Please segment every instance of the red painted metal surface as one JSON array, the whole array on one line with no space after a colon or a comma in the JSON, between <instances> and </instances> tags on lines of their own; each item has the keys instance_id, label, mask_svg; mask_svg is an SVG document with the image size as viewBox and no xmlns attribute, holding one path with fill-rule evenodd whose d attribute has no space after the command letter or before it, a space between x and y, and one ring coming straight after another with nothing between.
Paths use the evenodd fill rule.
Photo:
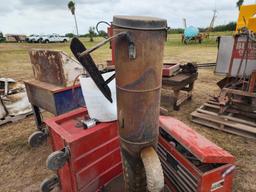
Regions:
<instances>
[{"instance_id":1,"label":"red painted metal surface","mask_svg":"<svg viewBox=\"0 0 256 192\"><path fill-rule=\"evenodd\" d=\"M233 57L236 59L240 59L243 57L243 53L246 46L247 48L246 43L247 39L245 38L238 38L237 42L233 50ZM248 60L255 60L256 58L256 46L254 42L253 41L249 41L248 44Z\"/></svg>"},{"instance_id":2,"label":"red painted metal surface","mask_svg":"<svg viewBox=\"0 0 256 192\"><path fill-rule=\"evenodd\" d=\"M90 129L85 129L77 128L78 120L88 117L87 112L85 108L80 108L68 113L46 120L50 132L53 151L60 150L67 146L70 151L70 159L62 168L58 170L58 174L62 192L92 192L99 191L109 183L122 174L122 167L120 153L120 145L118 137L118 132L116 122L108 123L101 123ZM231 191L232 187L233 172L222 178L223 173L229 169L233 165L234 157L206 139L181 122L173 118L160 116L160 130L164 130L182 146L183 146L200 161L200 165L194 163L188 158L186 154L181 153L171 142L161 135L159 138L158 149L160 148L162 152L159 154L165 174L165 182L169 189L174 192L179 191L191 191L191 187L198 192L210 191L219 192L227 192ZM171 168L172 174L168 176L168 174ZM184 184L179 189L180 182ZM198 157L202 158L201 162ZM119 182L115 185L119 186ZM124 185L120 183L120 186Z\"/></svg>"},{"instance_id":3,"label":"red painted metal surface","mask_svg":"<svg viewBox=\"0 0 256 192\"><path fill-rule=\"evenodd\" d=\"M208 163L233 163L234 161L234 157L229 153L204 137L196 132L191 128L187 126L187 125L176 119L171 117L162 116L159 118L160 122L160 127L164 128L166 130L180 143L189 151L195 155L201 162Z\"/></svg>"},{"instance_id":4,"label":"red painted metal surface","mask_svg":"<svg viewBox=\"0 0 256 192\"><path fill-rule=\"evenodd\" d=\"M232 182L234 175L234 170L225 176L222 175L232 167L235 160L234 157L227 152L220 148L203 137L181 122L173 118L160 116L160 120L161 134L159 138L158 149L158 153L160 157L165 175L165 182L172 191L191 191L204 192L208 191L221 192L228 192L232 191ZM203 161L196 158L200 157ZM193 160L190 159L192 155ZM170 137L170 140L166 139Z\"/></svg>"},{"instance_id":5,"label":"red painted metal surface","mask_svg":"<svg viewBox=\"0 0 256 192\"><path fill-rule=\"evenodd\" d=\"M163 64L162 75L164 77L169 77L173 75L174 75L174 73L178 71L180 67L179 68L179 64L175 63L165 63Z\"/></svg>"},{"instance_id":6,"label":"red painted metal surface","mask_svg":"<svg viewBox=\"0 0 256 192\"><path fill-rule=\"evenodd\" d=\"M104 123L98 123L95 127L87 129L78 128L77 123L82 119L89 118L85 108L80 108L78 109L51 119L46 121L51 137L52 147L54 151L63 149L64 147L68 147L70 152L70 156L69 160L64 167L58 170L58 175L60 179L61 191L66 192L94 192L98 190L109 182L114 178L118 176L122 173L122 167L120 153L120 147L116 122Z\"/></svg>"}]
</instances>

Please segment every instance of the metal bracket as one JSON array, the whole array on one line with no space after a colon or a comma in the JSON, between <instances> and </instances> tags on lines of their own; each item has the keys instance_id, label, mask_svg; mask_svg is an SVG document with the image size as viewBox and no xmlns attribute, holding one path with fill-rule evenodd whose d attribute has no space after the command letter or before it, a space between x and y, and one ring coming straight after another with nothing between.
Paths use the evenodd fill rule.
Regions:
<instances>
[{"instance_id":1,"label":"metal bracket","mask_svg":"<svg viewBox=\"0 0 256 192\"><path fill-rule=\"evenodd\" d=\"M101 47L113 39L118 38L120 38L125 37L125 38L128 42L128 54L130 59L135 59L136 57L136 48L131 36L132 35L128 32L121 32L113 36L108 38L97 44L93 47L84 51L84 52L78 54L80 58L81 57L85 56L87 55L99 48Z\"/></svg>"}]
</instances>

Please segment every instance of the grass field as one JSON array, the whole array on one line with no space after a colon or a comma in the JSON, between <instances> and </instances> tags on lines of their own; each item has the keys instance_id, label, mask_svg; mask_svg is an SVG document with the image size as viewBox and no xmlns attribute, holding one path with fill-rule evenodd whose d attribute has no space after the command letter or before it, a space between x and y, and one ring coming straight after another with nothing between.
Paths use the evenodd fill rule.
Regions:
<instances>
[{"instance_id":1,"label":"grass field","mask_svg":"<svg viewBox=\"0 0 256 192\"><path fill-rule=\"evenodd\" d=\"M35 131L35 124L32 116L17 123L9 124L0 127L0 192L33 191L37 191L40 184L43 179L53 174L52 172L46 169L45 162L46 158L51 152L50 146L46 144L36 149L30 148L27 144L27 139L29 135ZM209 95L219 92L215 83L223 77L214 75L213 68L199 70L199 77L195 84L192 102L188 102L183 105L179 112L170 112L170 115L175 117L181 120L215 143L227 150L236 157L237 169L233 187L233 191L245 192L256 191L256 142L252 140L247 139L200 126L190 122L190 113L202 104L209 99ZM64 51L71 55L68 43L44 44L10 43L0 43L0 77L9 77L21 81L27 79L33 78L32 69L27 51L32 48L55 49ZM217 47L215 40L218 35L227 35L232 33L225 33L217 34L215 33L210 35L210 39L205 40L202 44L192 43L188 45L181 45L180 35L168 35L168 39L165 47L164 62L191 62L204 63L216 61ZM105 63L106 59L111 59L111 53L107 45L92 54L96 63ZM102 39L96 38L94 43L89 42L88 39L82 39L86 46L91 47ZM50 113L44 113L45 118L51 117Z\"/></svg>"}]
</instances>

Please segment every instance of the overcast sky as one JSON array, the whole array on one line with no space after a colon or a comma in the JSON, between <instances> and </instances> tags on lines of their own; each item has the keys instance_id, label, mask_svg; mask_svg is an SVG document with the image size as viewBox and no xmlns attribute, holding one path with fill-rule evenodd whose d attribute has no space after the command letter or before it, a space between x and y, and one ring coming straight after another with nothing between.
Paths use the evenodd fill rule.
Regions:
<instances>
[{"instance_id":1,"label":"overcast sky","mask_svg":"<svg viewBox=\"0 0 256 192\"><path fill-rule=\"evenodd\" d=\"M182 18L186 18L188 25L193 25L199 27L205 27L209 25L215 6L218 11L216 21L216 25L222 24L226 24L231 21L236 21L238 16L238 11L235 5L237 0L154 0L76 0L76 12L79 30L80 35L88 31L89 26L95 26L99 20L111 21L113 15L141 15L161 17L167 19L169 27L183 27ZM75 33L74 22L73 18L67 7L68 0L0 0L0 29L4 34L8 33L23 34L46 34L55 33L64 34L70 32ZM245 4L255 3L255 0L245 0ZM101 29L104 29L103 25Z\"/></svg>"}]
</instances>

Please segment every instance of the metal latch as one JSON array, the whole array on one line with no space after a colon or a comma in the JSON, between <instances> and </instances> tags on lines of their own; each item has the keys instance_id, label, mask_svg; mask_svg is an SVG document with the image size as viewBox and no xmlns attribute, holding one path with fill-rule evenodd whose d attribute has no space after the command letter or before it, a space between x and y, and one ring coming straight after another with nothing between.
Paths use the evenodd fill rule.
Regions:
<instances>
[{"instance_id":1,"label":"metal latch","mask_svg":"<svg viewBox=\"0 0 256 192\"><path fill-rule=\"evenodd\" d=\"M98 120L97 120L93 118L94 119L80 120L81 124L82 122L83 128L88 129L86 128L91 128L95 126L96 126L96 125L98 122Z\"/></svg>"}]
</instances>

